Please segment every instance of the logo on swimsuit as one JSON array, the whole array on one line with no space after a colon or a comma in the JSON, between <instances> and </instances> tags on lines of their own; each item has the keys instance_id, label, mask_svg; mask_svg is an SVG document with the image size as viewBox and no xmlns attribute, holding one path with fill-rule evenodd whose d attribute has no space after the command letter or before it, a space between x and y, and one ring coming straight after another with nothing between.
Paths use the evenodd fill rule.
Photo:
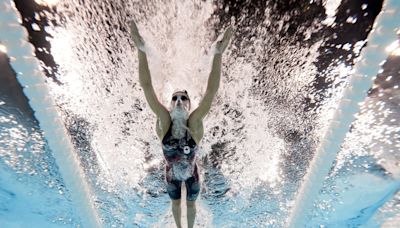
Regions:
<instances>
[{"instance_id":1,"label":"logo on swimsuit","mask_svg":"<svg viewBox=\"0 0 400 228\"><path fill-rule=\"evenodd\" d=\"M190 147L188 146L185 146L183 149L185 155L186 153L186 155L190 153Z\"/></svg>"}]
</instances>

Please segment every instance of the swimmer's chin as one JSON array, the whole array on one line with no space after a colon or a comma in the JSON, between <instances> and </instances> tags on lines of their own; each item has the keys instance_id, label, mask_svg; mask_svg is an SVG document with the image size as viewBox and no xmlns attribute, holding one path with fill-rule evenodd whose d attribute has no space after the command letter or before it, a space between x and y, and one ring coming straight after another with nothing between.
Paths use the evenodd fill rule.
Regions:
<instances>
[{"instance_id":1,"label":"swimmer's chin","mask_svg":"<svg viewBox=\"0 0 400 228\"><path fill-rule=\"evenodd\" d=\"M181 119L182 120L187 120L188 118L188 111L183 107L185 106L178 107L180 106L176 106L171 110L170 114L172 119L175 120Z\"/></svg>"}]
</instances>

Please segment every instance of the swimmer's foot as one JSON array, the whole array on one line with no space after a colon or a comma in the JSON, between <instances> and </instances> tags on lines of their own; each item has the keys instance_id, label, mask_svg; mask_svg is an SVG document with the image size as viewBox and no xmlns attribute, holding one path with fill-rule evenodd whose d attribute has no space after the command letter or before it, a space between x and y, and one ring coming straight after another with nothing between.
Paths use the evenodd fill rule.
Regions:
<instances>
[{"instance_id":1,"label":"swimmer's foot","mask_svg":"<svg viewBox=\"0 0 400 228\"><path fill-rule=\"evenodd\" d=\"M226 49L233 34L233 30L231 26L228 26L222 36L220 35L217 39L214 45L216 54L217 53L221 53L222 54L225 50Z\"/></svg>"},{"instance_id":2,"label":"swimmer's foot","mask_svg":"<svg viewBox=\"0 0 400 228\"><path fill-rule=\"evenodd\" d=\"M131 37L137 48L142 51L145 52L145 43L143 39L138 30L136 23L134 21L130 21L129 24Z\"/></svg>"}]
</instances>

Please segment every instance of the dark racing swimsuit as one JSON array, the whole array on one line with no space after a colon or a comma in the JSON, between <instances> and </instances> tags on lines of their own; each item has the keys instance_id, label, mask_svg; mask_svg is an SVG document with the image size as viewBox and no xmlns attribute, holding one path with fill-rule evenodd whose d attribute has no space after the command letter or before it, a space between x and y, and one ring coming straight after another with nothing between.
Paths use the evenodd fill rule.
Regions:
<instances>
[{"instance_id":1,"label":"dark racing swimsuit","mask_svg":"<svg viewBox=\"0 0 400 228\"><path fill-rule=\"evenodd\" d=\"M171 132L172 128L172 122L167 133L164 137L162 141L162 147L164 156L166 160L166 171L167 191L171 199L177 200L181 198L181 185L182 181L186 181L185 182L187 193L187 197L185 198L189 201L195 201L200 191L199 177L196 163L195 162L195 158L198 148L196 143L191 136L189 132L186 132L186 136L181 139L174 139Z\"/></svg>"}]
</instances>

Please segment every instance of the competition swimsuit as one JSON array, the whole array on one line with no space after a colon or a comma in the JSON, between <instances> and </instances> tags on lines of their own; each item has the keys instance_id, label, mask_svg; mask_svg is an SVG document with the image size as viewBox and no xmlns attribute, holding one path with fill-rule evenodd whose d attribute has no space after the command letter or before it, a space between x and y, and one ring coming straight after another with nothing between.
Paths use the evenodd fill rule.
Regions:
<instances>
[{"instance_id":1,"label":"competition swimsuit","mask_svg":"<svg viewBox=\"0 0 400 228\"><path fill-rule=\"evenodd\" d=\"M177 139L172 136L172 122L169 129L162 141L162 147L164 156L166 160L166 171L167 191L171 199L177 200L181 198L181 184L183 180L185 182L187 193L186 200L191 201L196 200L200 190L199 177L195 160L195 156L197 152L198 148L196 143L193 139L188 131L186 131L186 136L181 139Z\"/></svg>"}]
</instances>

